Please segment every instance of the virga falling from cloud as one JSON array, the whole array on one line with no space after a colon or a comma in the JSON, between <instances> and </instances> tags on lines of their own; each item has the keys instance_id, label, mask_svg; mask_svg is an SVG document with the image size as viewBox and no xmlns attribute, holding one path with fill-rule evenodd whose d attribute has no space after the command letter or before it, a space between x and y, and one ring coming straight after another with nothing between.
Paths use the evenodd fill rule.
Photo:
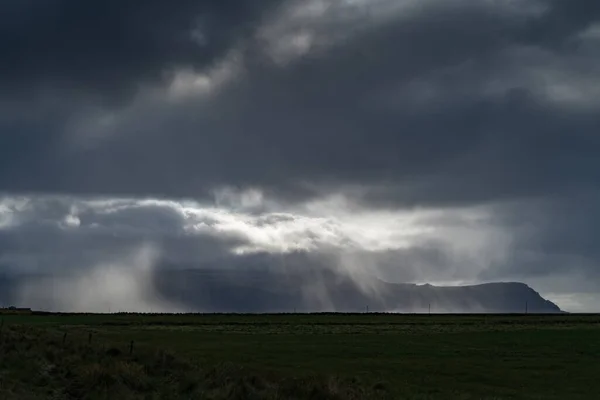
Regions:
<instances>
[{"instance_id":1,"label":"virga falling from cloud","mask_svg":"<svg viewBox=\"0 0 600 400\"><path fill-rule=\"evenodd\" d=\"M34 277L21 286L17 295L17 303L39 310L67 312L94 312L98 313L121 312L179 312L184 309L183 305L172 302L158 296L151 282L154 265L159 254L156 248L149 244L141 247L124 256L102 262L90 267L83 267L78 270L72 271L67 276L51 275L44 277Z\"/></svg>"}]
</instances>

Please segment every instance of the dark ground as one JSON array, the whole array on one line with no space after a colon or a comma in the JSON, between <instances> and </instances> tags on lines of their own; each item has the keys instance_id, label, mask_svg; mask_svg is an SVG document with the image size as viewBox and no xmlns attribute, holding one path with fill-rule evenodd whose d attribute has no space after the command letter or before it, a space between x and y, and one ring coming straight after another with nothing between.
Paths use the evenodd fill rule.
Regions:
<instances>
[{"instance_id":1,"label":"dark ground","mask_svg":"<svg viewBox=\"0 0 600 400\"><path fill-rule=\"evenodd\" d=\"M379 314L216 315L150 315L118 314L109 315L57 314L41 315L14 314L4 315L0 344L0 399L68 398L153 399L157 398L256 399L331 399L361 398L456 399L591 399L600 397L600 315L401 315Z\"/></svg>"}]
</instances>

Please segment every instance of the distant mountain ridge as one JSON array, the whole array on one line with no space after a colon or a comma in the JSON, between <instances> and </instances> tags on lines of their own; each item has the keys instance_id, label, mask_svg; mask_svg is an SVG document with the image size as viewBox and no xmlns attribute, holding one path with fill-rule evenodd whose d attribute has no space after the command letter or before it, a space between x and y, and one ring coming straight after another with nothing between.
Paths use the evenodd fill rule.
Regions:
<instances>
[{"instance_id":1,"label":"distant mountain ridge","mask_svg":"<svg viewBox=\"0 0 600 400\"><path fill-rule=\"evenodd\" d=\"M328 270L313 270L284 272L264 271L173 270L156 273L155 284L159 292L167 298L176 300L200 311L217 312L309 312L316 311L359 312L368 309L373 312L436 313L562 313L557 305L548 300L524 283L512 282L489 283L466 286L436 286L386 282L376 279L358 282L345 275Z\"/></svg>"},{"instance_id":2,"label":"distant mountain ridge","mask_svg":"<svg viewBox=\"0 0 600 400\"><path fill-rule=\"evenodd\" d=\"M465 312L506 313L558 313L562 312L558 306L550 301L543 298L540 294L524 283L514 282L496 282L463 286L401 285L401 294L397 292L392 296L398 303L399 309L405 308L410 304L416 312L424 312L426 308L434 312ZM399 289L399 284L388 284L390 293Z\"/></svg>"},{"instance_id":3,"label":"distant mountain ridge","mask_svg":"<svg viewBox=\"0 0 600 400\"><path fill-rule=\"evenodd\" d=\"M373 278L351 279L349 275L326 268L296 268L284 270L252 269L175 269L168 267L154 271L150 284L153 298L178 305L181 310L199 312L227 312L250 313L277 312L361 312L368 310L372 312L429 313L561 313L560 308L523 283L513 282L488 283L468 286L438 286L403 283L391 283ZM5 275L0 275L0 305L5 306L13 305L21 307L51 307L51 304L14 304L19 297L17 292L20 285L32 280L42 280L49 277L40 275ZM128 304L121 304L122 309L127 309Z\"/></svg>"}]
</instances>

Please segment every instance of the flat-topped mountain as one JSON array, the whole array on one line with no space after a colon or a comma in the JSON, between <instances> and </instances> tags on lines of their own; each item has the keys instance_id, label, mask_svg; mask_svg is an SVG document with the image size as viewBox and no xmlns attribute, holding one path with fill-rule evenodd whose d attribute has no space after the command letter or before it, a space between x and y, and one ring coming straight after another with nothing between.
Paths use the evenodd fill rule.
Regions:
<instances>
[{"instance_id":1,"label":"flat-topped mountain","mask_svg":"<svg viewBox=\"0 0 600 400\"><path fill-rule=\"evenodd\" d=\"M363 312L368 307L370 311L410 313L414 312L457 313L561 313L560 308L523 283L505 282L463 286L441 286L389 283L374 278L357 280L330 270L280 273L266 270L260 271L177 270L160 272L155 275L154 283L161 294L172 301L176 301L198 311L215 312L273 312L312 311Z\"/></svg>"},{"instance_id":2,"label":"flat-topped mountain","mask_svg":"<svg viewBox=\"0 0 600 400\"><path fill-rule=\"evenodd\" d=\"M416 312L428 311L430 306L432 312L474 312L497 313L557 313L561 312L560 308L550 301L543 298L540 294L524 283L512 282L499 282L465 286L402 285L396 284L388 284L386 293L391 302L396 302L398 311L411 308Z\"/></svg>"},{"instance_id":3,"label":"flat-topped mountain","mask_svg":"<svg viewBox=\"0 0 600 400\"><path fill-rule=\"evenodd\" d=\"M139 308L139 304L168 304L173 311L216 312L363 312L367 310L375 312L426 313L561 313L558 306L543 297L524 283L490 283L467 286L437 286L387 282L368 276L355 277L326 268L296 268L283 270L254 268L204 269L177 269L170 266L152 272L150 278L143 278L137 282L132 295L120 294L122 298L112 298L112 287L94 287L90 294L97 296L94 300L80 298L88 293L82 285L89 284L90 280L71 285L72 277L29 275L0 275L0 305L12 305L60 311L66 306L70 311L88 311L78 309L76 304L96 305L92 302L113 302L118 309L137 311L148 311ZM44 291L44 296L38 296L38 292L28 291L29 296L23 296L20 288L37 281L37 288ZM120 284L117 279L104 285ZM62 282L70 282L66 285L58 285Z\"/></svg>"}]
</instances>

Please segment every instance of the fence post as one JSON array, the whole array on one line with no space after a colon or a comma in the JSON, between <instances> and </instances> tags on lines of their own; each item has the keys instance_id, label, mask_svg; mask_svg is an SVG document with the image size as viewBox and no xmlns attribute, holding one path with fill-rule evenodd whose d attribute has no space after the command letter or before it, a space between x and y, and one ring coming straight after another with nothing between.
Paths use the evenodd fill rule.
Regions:
<instances>
[{"instance_id":1,"label":"fence post","mask_svg":"<svg viewBox=\"0 0 600 400\"><path fill-rule=\"evenodd\" d=\"M90 332L88 336L88 344L91 344L92 342L92 333Z\"/></svg>"},{"instance_id":2,"label":"fence post","mask_svg":"<svg viewBox=\"0 0 600 400\"><path fill-rule=\"evenodd\" d=\"M66 344L67 333L66 331L63 336L62 342L64 346L65 342Z\"/></svg>"},{"instance_id":3,"label":"fence post","mask_svg":"<svg viewBox=\"0 0 600 400\"><path fill-rule=\"evenodd\" d=\"M129 350L129 354L132 355L134 346L134 342L135 341L131 340Z\"/></svg>"}]
</instances>

